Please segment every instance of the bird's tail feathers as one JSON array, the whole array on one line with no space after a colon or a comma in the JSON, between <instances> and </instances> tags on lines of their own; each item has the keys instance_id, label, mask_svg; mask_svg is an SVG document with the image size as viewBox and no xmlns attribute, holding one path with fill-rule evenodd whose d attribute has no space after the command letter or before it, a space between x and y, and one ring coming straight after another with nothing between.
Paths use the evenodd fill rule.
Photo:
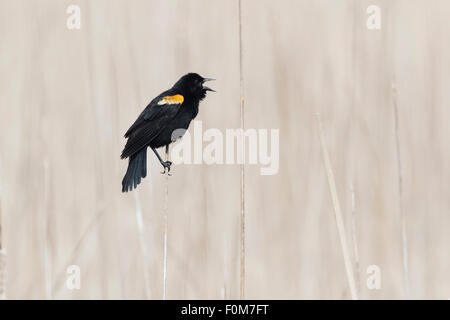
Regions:
<instances>
[{"instance_id":1,"label":"bird's tail feathers","mask_svg":"<svg viewBox=\"0 0 450 320\"><path fill-rule=\"evenodd\" d=\"M147 173L147 148L144 148L136 154L130 157L127 171L122 181L122 192L126 192L131 191L137 187L141 182L141 178L145 178Z\"/></svg>"}]
</instances>

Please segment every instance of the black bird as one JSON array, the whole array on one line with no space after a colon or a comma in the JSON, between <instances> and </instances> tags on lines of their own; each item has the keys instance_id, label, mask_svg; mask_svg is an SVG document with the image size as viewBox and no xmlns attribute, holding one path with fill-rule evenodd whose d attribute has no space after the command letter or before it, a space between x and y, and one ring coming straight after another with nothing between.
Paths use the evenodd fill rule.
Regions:
<instances>
[{"instance_id":1,"label":"black bird","mask_svg":"<svg viewBox=\"0 0 450 320\"><path fill-rule=\"evenodd\" d=\"M163 173L169 172L172 163L169 161L164 161L155 149L165 146L168 152L169 144L185 132L177 131L178 137L171 137L176 129L187 129L190 123L198 114L199 102L205 98L207 91L215 91L203 84L214 79L204 78L195 73L188 73L179 79L172 88L162 93L152 100L125 134L125 138L128 139L121 155L122 159L129 158L129 162L127 171L122 181L122 192L132 191L141 182L141 178L145 178L147 173L147 147L150 147L156 155L164 169Z\"/></svg>"}]
</instances>

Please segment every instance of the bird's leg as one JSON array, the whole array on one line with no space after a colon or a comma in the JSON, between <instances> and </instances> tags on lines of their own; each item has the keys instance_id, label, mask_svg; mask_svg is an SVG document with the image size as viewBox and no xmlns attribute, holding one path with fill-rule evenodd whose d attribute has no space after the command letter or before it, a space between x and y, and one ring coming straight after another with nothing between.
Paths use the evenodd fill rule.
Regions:
<instances>
[{"instance_id":1,"label":"bird's leg","mask_svg":"<svg viewBox=\"0 0 450 320\"><path fill-rule=\"evenodd\" d=\"M165 174L166 172L166 168L168 174L170 172L170 168L172 164L172 162L168 161L163 161L163 160L155 148L152 148L153 151L157 157L164 169L164 171L160 173ZM168 145L166 145L166 155L168 155Z\"/></svg>"},{"instance_id":2,"label":"bird's leg","mask_svg":"<svg viewBox=\"0 0 450 320\"><path fill-rule=\"evenodd\" d=\"M172 163L173 162L169 161L169 145L168 143L165 147L166 163L167 165L168 163L167 172L168 176L171 176L170 171ZM164 168L164 174L166 169L167 168Z\"/></svg>"}]
</instances>

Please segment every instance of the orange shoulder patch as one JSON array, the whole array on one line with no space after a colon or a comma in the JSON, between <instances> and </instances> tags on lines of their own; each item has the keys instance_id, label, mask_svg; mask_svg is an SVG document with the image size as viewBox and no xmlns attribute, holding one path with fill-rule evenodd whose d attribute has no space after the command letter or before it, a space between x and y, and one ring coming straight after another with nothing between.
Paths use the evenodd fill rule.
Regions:
<instances>
[{"instance_id":1,"label":"orange shoulder patch","mask_svg":"<svg viewBox=\"0 0 450 320\"><path fill-rule=\"evenodd\" d=\"M176 95L170 96L166 96L161 99L158 103L158 105L173 104L182 104L184 100L184 98L182 95L178 94Z\"/></svg>"}]
</instances>

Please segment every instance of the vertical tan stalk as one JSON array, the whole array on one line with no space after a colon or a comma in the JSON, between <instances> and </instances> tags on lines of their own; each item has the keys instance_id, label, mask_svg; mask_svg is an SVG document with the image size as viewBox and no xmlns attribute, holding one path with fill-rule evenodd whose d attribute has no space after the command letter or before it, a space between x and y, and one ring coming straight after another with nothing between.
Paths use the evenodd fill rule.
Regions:
<instances>
[{"instance_id":1,"label":"vertical tan stalk","mask_svg":"<svg viewBox=\"0 0 450 320\"><path fill-rule=\"evenodd\" d=\"M244 160L240 167L240 229L240 299L245 299L245 169L244 165L245 161L245 140L244 135L242 135L243 143L241 143L242 149L242 155L244 155ZM239 0L239 61L240 83L240 125L243 133L245 127L244 124L244 88L243 65L243 50L242 27L242 0Z\"/></svg>"},{"instance_id":2,"label":"vertical tan stalk","mask_svg":"<svg viewBox=\"0 0 450 320\"><path fill-rule=\"evenodd\" d=\"M351 296L353 300L357 300L358 298L355 281L354 273L352 263L350 257L342 215L336 187L334 175L332 170L331 163L328 152L326 147L320 115L316 114L317 120L318 130L321 146L323 157L324 165L326 170L330 191L331 196L334 208L335 218L341 246L343 254L346 272L350 290Z\"/></svg>"},{"instance_id":3,"label":"vertical tan stalk","mask_svg":"<svg viewBox=\"0 0 450 320\"><path fill-rule=\"evenodd\" d=\"M351 200L352 226L351 230L353 246L353 252L355 264L355 273L357 290L358 296L360 296L361 288L360 269L359 256L357 232L357 219L356 206L355 193L353 181L352 181L350 186L351 190Z\"/></svg>"},{"instance_id":4,"label":"vertical tan stalk","mask_svg":"<svg viewBox=\"0 0 450 320\"><path fill-rule=\"evenodd\" d=\"M392 92L393 102L394 116L396 151L397 164L398 176L398 187L399 205L401 224L402 246L403 273L404 289L405 298L410 300L409 274L408 259L408 245L407 232L406 215L403 208L403 186L402 167L401 154L399 134L399 119L398 115L397 94L397 90L395 81L395 77L393 75L392 86Z\"/></svg>"},{"instance_id":5,"label":"vertical tan stalk","mask_svg":"<svg viewBox=\"0 0 450 320\"><path fill-rule=\"evenodd\" d=\"M169 187L169 174L168 171L166 175L165 192L165 197L163 219L164 226L163 255L163 300L166 300L167 271L167 253L168 231L168 209ZM169 150L168 146L166 146L165 155L166 161L170 160L169 159Z\"/></svg>"}]
</instances>

